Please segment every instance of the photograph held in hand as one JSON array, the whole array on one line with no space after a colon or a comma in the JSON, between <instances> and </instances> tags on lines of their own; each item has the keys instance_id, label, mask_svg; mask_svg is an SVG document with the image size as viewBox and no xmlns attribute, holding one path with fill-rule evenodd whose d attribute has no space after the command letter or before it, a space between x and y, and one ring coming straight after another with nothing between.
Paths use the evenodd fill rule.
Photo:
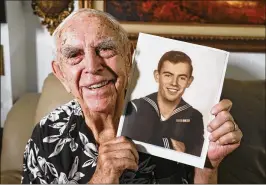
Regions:
<instances>
[{"instance_id":1,"label":"photograph held in hand","mask_svg":"<svg viewBox=\"0 0 266 185\"><path fill-rule=\"evenodd\" d=\"M206 157L209 143L208 139L207 124L214 118L210 111L213 106L219 102L226 69L228 61L229 53L225 51L199 45L179 41L152 35L140 33L134 56L131 82L128 86L124 111L120 121L118 132L118 136L126 136L132 139L137 145L138 150L149 154L201 168L204 167Z\"/></svg>"}]
</instances>

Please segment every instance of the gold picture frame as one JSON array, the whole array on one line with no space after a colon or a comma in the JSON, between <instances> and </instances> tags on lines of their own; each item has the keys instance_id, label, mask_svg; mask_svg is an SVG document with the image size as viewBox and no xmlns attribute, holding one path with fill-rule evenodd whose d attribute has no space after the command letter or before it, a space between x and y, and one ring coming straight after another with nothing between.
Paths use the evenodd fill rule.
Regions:
<instances>
[{"instance_id":1,"label":"gold picture frame","mask_svg":"<svg viewBox=\"0 0 266 185\"><path fill-rule=\"evenodd\" d=\"M121 22L122 25L126 30L132 42L136 43L138 37L138 33L141 32L148 33L174 39L212 47L229 51L240 52L265 52L266 47L265 44L266 41L265 36L265 26L235 25L218 25L204 24L204 25L186 24L174 25L170 24L150 23L140 24L142 23L137 23ZM104 11L104 0L79 0L79 8L91 8L99 10Z\"/></svg>"},{"instance_id":2,"label":"gold picture frame","mask_svg":"<svg viewBox=\"0 0 266 185\"><path fill-rule=\"evenodd\" d=\"M32 0L32 3L31 3L33 11L34 14L39 16L42 20L41 24L46 26L51 35L52 35L57 26L74 10L74 0L52 0Z\"/></svg>"}]
</instances>

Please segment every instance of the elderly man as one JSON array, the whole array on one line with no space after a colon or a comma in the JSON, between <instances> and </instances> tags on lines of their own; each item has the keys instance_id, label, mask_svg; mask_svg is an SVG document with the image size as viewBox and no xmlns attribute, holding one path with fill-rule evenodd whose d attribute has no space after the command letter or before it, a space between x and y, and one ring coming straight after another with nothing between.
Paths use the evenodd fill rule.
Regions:
<instances>
[{"instance_id":1,"label":"elderly man","mask_svg":"<svg viewBox=\"0 0 266 185\"><path fill-rule=\"evenodd\" d=\"M32 135L25 148L23 170L22 183L181 183L186 182L193 183L203 183L216 182L217 167L223 158L238 147L242 136L241 132L236 125L228 111L233 104L228 100L224 100L212 108L212 114L216 116L208 127L211 134L211 142L208 152L208 156L210 164L208 168L200 169L195 169L190 166L137 152L135 145L125 137L116 137L118 121L122 111L124 98L131 64L131 55L130 44L126 34L117 21L110 16L102 12L89 9L80 9L63 21L53 34L56 46L56 59L52 63L53 72L65 87L68 92L73 94L74 100L57 108L41 120L39 124L34 128Z\"/></svg>"}]
</instances>

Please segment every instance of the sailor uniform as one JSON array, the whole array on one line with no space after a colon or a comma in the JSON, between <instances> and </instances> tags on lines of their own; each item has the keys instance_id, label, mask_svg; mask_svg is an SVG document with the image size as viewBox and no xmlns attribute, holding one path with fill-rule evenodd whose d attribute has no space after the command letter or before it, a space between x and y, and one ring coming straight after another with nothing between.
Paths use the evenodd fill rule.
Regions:
<instances>
[{"instance_id":1,"label":"sailor uniform","mask_svg":"<svg viewBox=\"0 0 266 185\"><path fill-rule=\"evenodd\" d=\"M129 137L132 139L159 146L171 149L173 149L172 143L170 139L171 138L177 141L184 143L185 147L185 153L192 154L190 155L200 156L204 140L203 136L204 130L202 115L200 112L187 103L182 99L179 104L168 119L164 120L160 113L159 107L157 103L157 92L142 98L133 100L129 102L126 110L124 123L121 135Z\"/></svg>"}]
</instances>

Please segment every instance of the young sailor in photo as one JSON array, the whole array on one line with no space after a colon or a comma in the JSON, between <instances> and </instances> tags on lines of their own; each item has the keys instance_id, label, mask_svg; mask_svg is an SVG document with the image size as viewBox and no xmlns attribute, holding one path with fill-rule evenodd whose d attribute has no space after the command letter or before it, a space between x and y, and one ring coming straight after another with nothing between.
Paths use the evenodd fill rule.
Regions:
<instances>
[{"instance_id":1,"label":"young sailor in photo","mask_svg":"<svg viewBox=\"0 0 266 185\"><path fill-rule=\"evenodd\" d=\"M144 142L187 153L193 155L200 156L204 140L203 136L204 134L204 128L202 114L182 99L182 96L187 88L191 85L193 78L192 74L193 70L191 59L185 53L178 51L169 51L164 54L159 61L157 70L154 71L154 78L159 85L159 89L157 93L153 93L145 97L133 100L128 104L122 135L127 136L133 139Z\"/></svg>"}]
</instances>

